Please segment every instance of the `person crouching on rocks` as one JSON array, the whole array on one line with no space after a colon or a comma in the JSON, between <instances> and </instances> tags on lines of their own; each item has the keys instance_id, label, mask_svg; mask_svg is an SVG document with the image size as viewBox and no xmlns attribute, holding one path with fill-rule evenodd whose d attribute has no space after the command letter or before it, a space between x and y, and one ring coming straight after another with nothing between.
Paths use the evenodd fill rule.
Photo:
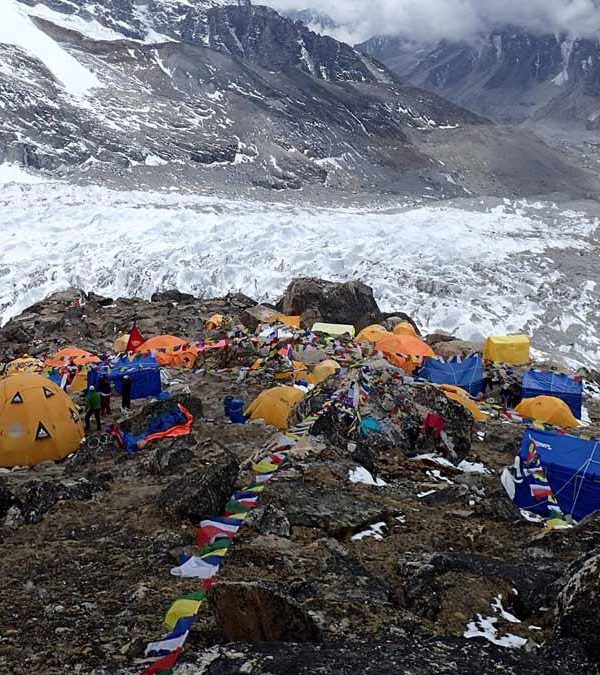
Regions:
<instances>
[{"instance_id":1,"label":"person crouching on rocks","mask_svg":"<svg viewBox=\"0 0 600 675\"><path fill-rule=\"evenodd\" d=\"M122 408L124 412L129 412L131 407L132 385L132 380L128 375L124 375L122 383Z\"/></svg>"},{"instance_id":2,"label":"person crouching on rocks","mask_svg":"<svg viewBox=\"0 0 600 675\"><path fill-rule=\"evenodd\" d=\"M97 427L97 431L101 431L101 399L100 395L93 386L89 386L86 402L87 409L85 417L85 428L86 432L90 432L90 423L92 416L95 417Z\"/></svg>"},{"instance_id":3,"label":"person crouching on rocks","mask_svg":"<svg viewBox=\"0 0 600 675\"><path fill-rule=\"evenodd\" d=\"M101 399L101 415L110 415L111 410L110 406L111 396L111 386L110 381L106 373L101 376L98 384L98 388Z\"/></svg>"}]
</instances>

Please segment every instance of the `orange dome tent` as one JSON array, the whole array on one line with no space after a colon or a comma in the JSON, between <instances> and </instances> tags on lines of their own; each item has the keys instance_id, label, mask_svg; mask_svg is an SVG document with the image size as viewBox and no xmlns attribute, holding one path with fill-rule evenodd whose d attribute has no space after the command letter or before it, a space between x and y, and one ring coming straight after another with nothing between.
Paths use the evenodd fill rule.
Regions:
<instances>
[{"instance_id":1,"label":"orange dome tent","mask_svg":"<svg viewBox=\"0 0 600 675\"><path fill-rule=\"evenodd\" d=\"M515 412L522 416L542 423L546 423L562 427L573 428L580 426L580 422L575 418L567 404L560 399L550 396L539 396L532 398L523 399L519 405L515 408Z\"/></svg>"},{"instance_id":2,"label":"orange dome tent","mask_svg":"<svg viewBox=\"0 0 600 675\"><path fill-rule=\"evenodd\" d=\"M20 373L0 380L0 466L7 467L22 465L31 466L47 460L57 460L65 457L77 449L84 435L83 425L71 398L49 379L41 375L32 373Z\"/></svg>"},{"instance_id":3,"label":"orange dome tent","mask_svg":"<svg viewBox=\"0 0 600 675\"><path fill-rule=\"evenodd\" d=\"M170 335L161 335L150 339L144 342L137 351L139 353L152 353L161 366L170 367L193 368L198 354L198 350L194 345L183 339Z\"/></svg>"},{"instance_id":4,"label":"orange dome tent","mask_svg":"<svg viewBox=\"0 0 600 675\"><path fill-rule=\"evenodd\" d=\"M61 367L69 363L72 358L74 363L74 365L81 366L89 365L100 362L100 358L88 351L74 347L67 347L62 349L46 360L46 365L54 367Z\"/></svg>"},{"instance_id":5,"label":"orange dome tent","mask_svg":"<svg viewBox=\"0 0 600 675\"><path fill-rule=\"evenodd\" d=\"M376 349L382 352L387 359L392 363L404 369L406 372L411 373L420 365L425 357L434 357L435 354L429 345L419 338L415 336L409 336L389 334L376 343Z\"/></svg>"},{"instance_id":6,"label":"orange dome tent","mask_svg":"<svg viewBox=\"0 0 600 675\"><path fill-rule=\"evenodd\" d=\"M376 343L384 337L391 335L383 326L376 324L367 327L360 331L356 339L356 343L366 343L364 342Z\"/></svg>"},{"instance_id":7,"label":"orange dome tent","mask_svg":"<svg viewBox=\"0 0 600 675\"><path fill-rule=\"evenodd\" d=\"M399 335L414 336L419 337L413 325L408 322L401 322L394 327L393 332L395 335Z\"/></svg>"}]
</instances>

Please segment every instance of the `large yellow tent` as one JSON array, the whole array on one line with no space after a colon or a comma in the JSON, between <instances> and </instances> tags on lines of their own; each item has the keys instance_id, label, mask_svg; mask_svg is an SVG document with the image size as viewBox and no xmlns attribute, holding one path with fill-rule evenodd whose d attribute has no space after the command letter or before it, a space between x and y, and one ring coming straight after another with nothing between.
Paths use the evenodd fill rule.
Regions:
<instances>
[{"instance_id":1,"label":"large yellow tent","mask_svg":"<svg viewBox=\"0 0 600 675\"><path fill-rule=\"evenodd\" d=\"M546 423L562 427L572 428L581 425L573 415L567 404L558 398L550 396L538 396L538 397L523 399L515 410L519 415L539 422Z\"/></svg>"},{"instance_id":2,"label":"large yellow tent","mask_svg":"<svg viewBox=\"0 0 600 675\"><path fill-rule=\"evenodd\" d=\"M314 385L319 384L327 379L342 368L335 360L327 359L317 364L307 378L310 383Z\"/></svg>"},{"instance_id":3,"label":"large yellow tent","mask_svg":"<svg viewBox=\"0 0 600 675\"><path fill-rule=\"evenodd\" d=\"M389 334L376 343L376 349L382 352L388 361L404 369L407 373L412 373L417 367L421 365L425 357L434 357L435 354L429 345L419 338L415 336L409 336Z\"/></svg>"},{"instance_id":4,"label":"large yellow tent","mask_svg":"<svg viewBox=\"0 0 600 675\"><path fill-rule=\"evenodd\" d=\"M46 364L53 367L61 367L67 365L72 359L75 365L80 366L89 365L100 362L100 358L85 350L75 347L67 347L62 349L46 360Z\"/></svg>"},{"instance_id":5,"label":"large yellow tent","mask_svg":"<svg viewBox=\"0 0 600 675\"><path fill-rule=\"evenodd\" d=\"M475 421L480 422L488 420L488 415L479 409L475 401L470 396L468 392L462 388L451 385L442 385L441 388L445 395L450 399L459 403L471 413Z\"/></svg>"},{"instance_id":6,"label":"large yellow tent","mask_svg":"<svg viewBox=\"0 0 600 675\"><path fill-rule=\"evenodd\" d=\"M0 381L0 466L7 467L22 465L31 466L47 460L57 460L65 457L77 449L84 435L83 427L78 413L71 398L49 379L41 375L32 373L23 373L8 377Z\"/></svg>"},{"instance_id":7,"label":"large yellow tent","mask_svg":"<svg viewBox=\"0 0 600 675\"><path fill-rule=\"evenodd\" d=\"M384 337L391 335L383 326L376 324L367 327L360 331L356 338L356 342L361 343L369 342L374 344Z\"/></svg>"},{"instance_id":8,"label":"large yellow tent","mask_svg":"<svg viewBox=\"0 0 600 675\"><path fill-rule=\"evenodd\" d=\"M402 322L394 326L393 333L397 335L407 335L418 336L417 332L412 324L408 322Z\"/></svg>"},{"instance_id":9,"label":"large yellow tent","mask_svg":"<svg viewBox=\"0 0 600 675\"><path fill-rule=\"evenodd\" d=\"M40 373L44 371L45 367L44 363L38 359L30 356L23 356L25 357L15 359L7 364L4 374L7 376L13 375L19 373L31 372L36 373Z\"/></svg>"},{"instance_id":10,"label":"large yellow tent","mask_svg":"<svg viewBox=\"0 0 600 675\"><path fill-rule=\"evenodd\" d=\"M198 354L198 350L194 345L183 339L170 335L161 335L150 339L145 342L136 350L141 353L151 353L156 359L161 366L170 367L192 368L195 364Z\"/></svg>"},{"instance_id":11,"label":"large yellow tent","mask_svg":"<svg viewBox=\"0 0 600 675\"><path fill-rule=\"evenodd\" d=\"M492 336L487 338L484 349L484 359L497 363L516 365L527 364L530 360L530 350L531 342L529 336L525 335L509 335L507 336Z\"/></svg>"},{"instance_id":12,"label":"large yellow tent","mask_svg":"<svg viewBox=\"0 0 600 675\"><path fill-rule=\"evenodd\" d=\"M244 414L254 420L262 419L268 424L276 427L281 430L285 430L289 428L288 419L295 405L305 396L301 390L291 386L282 386L266 390L259 394L246 410Z\"/></svg>"}]
</instances>

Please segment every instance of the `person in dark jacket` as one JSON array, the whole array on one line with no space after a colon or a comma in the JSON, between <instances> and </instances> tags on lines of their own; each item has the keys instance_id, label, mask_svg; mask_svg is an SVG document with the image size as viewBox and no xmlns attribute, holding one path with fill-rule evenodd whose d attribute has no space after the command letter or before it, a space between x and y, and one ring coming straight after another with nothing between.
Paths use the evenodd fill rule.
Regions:
<instances>
[{"instance_id":1,"label":"person in dark jacket","mask_svg":"<svg viewBox=\"0 0 600 675\"><path fill-rule=\"evenodd\" d=\"M133 384L129 376L125 375L123 378L122 387L122 406L123 410L129 411L131 406L132 384Z\"/></svg>"},{"instance_id":2,"label":"person in dark jacket","mask_svg":"<svg viewBox=\"0 0 600 675\"><path fill-rule=\"evenodd\" d=\"M86 402L87 411L85 417L85 427L86 433L90 431L91 416L95 417L97 427L97 431L101 431L101 399L100 395L93 386L89 386Z\"/></svg>"},{"instance_id":3,"label":"person in dark jacket","mask_svg":"<svg viewBox=\"0 0 600 675\"><path fill-rule=\"evenodd\" d=\"M99 381L98 385L98 389L101 399L101 415L110 415L111 387L110 381L107 374L102 374Z\"/></svg>"}]
</instances>

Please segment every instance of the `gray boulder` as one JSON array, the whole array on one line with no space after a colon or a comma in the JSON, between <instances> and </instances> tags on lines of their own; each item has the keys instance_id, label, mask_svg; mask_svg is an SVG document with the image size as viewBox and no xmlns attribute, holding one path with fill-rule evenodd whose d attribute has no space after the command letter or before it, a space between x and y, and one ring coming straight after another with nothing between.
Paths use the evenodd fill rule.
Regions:
<instances>
[{"instance_id":1,"label":"gray boulder","mask_svg":"<svg viewBox=\"0 0 600 675\"><path fill-rule=\"evenodd\" d=\"M339 283L312 278L299 278L291 282L277 306L278 310L287 315L302 316L308 326L314 319L329 323L347 324L352 325L359 330L371 324L380 322L383 316L374 298L372 288L359 281L354 281Z\"/></svg>"},{"instance_id":2,"label":"gray boulder","mask_svg":"<svg viewBox=\"0 0 600 675\"><path fill-rule=\"evenodd\" d=\"M555 628L558 637L580 641L588 655L596 661L600 661L600 614L597 610L600 606L600 554L597 554L575 564L575 572L571 567L566 574L567 582L558 596L556 607L556 621Z\"/></svg>"},{"instance_id":3,"label":"gray boulder","mask_svg":"<svg viewBox=\"0 0 600 675\"><path fill-rule=\"evenodd\" d=\"M195 471L173 482L162 491L158 498L159 507L167 515L172 518L189 520L195 523L212 516L221 514L225 505L233 492L239 471L239 463L231 456L226 462L213 465L205 469Z\"/></svg>"}]
</instances>

